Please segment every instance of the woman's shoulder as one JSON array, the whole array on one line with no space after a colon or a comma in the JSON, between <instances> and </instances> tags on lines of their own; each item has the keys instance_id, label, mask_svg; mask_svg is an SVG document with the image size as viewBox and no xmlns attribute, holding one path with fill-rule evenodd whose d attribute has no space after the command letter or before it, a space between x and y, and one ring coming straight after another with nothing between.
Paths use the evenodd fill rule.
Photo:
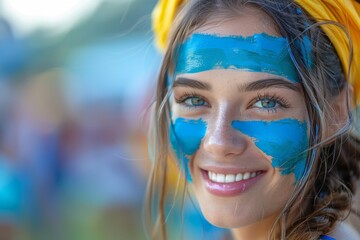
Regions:
<instances>
[{"instance_id":1,"label":"woman's shoulder","mask_svg":"<svg viewBox=\"0 0 360 240\"><path fill-rule=\"evenodd\" d=\"M332 239L341 240L360 240L360 234L355 230L348 224L344 222L339 222L335 228L330 235L331 236L321 236L326 238L320 238L320 240L328 240Z\"/></svg>"}]
</instances>

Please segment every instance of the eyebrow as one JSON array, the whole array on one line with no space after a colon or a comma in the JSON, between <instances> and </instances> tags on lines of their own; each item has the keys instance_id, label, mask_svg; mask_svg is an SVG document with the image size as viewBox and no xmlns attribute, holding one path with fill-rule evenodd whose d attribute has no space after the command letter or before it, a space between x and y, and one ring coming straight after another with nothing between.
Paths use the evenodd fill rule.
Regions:
<instances>
[{"instance_id":1,"label":"eyebrow","mask_svg":"<svg viewBox=\"0 0 360 240\"><path fill-rule=\"evenodd\" d=\"M179 78L178 78L174 81L173 88L181 86L184 87L189 87L198 89L203 90L211 90L211 85L207 83L203 83L203 82L192 79L190 79L181 77Z\"/></svg>"},{"instance_id":2,"label":"eyebrow","mask_svg":"<svg viewBox=\"0 0 360 240\"><path fill-rule=\"evenodd\" d=\"M251 83L247 84L243 84L238 86L238 90L242 92L245 91L253 91L265 89L271 87L282 88L286 88L297 92L301 91L298 85L281 78L271 78L269 79L261 79Z\"/></svg>"},{"instance_id":3,"label":"eyebrow","mask_svg":"<svg viewBox=\"0 0 360 240\"><path fill-rule=\"evenodd\" d=\"M265 89L270 87L285 88L298 92L300 91L299 86L286 80L281 78L270 78L268 79L261 79L251 83L239 85L237 89L241 92L248 91L255 91ZM179 77L174 81L173 88L178 87L189 87L198 89L203 90L211 90L212 88L210 84L202 82L197 80L181 77Z\"/></svg>"}]
</instances>

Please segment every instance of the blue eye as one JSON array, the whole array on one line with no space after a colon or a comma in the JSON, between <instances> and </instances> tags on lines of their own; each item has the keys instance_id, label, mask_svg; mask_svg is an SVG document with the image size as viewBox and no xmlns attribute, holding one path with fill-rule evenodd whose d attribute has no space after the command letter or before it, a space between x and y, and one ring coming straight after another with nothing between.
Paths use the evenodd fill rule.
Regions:
<instances>
[{"instance_id":1,"label":"blue eye","mask_svg":"<svg viewBox=\"0 0 360 240\"><path fill-rule=\"evenodd\" d=\"M196 107L198 106L202 106L206 105L206 101L200 97L193 96L195 97L190 97L186 98L183 102L188 106L192 106Z\"/></svg>"},{"instance_id":2,"label":"blue eye","mask_svg":"<svg viewBox=\"0 0 360 240\"><path fill-rule=\"evenodd\" d=\"M259 101L255 102L254 106L260 108L270 109L278 107L279 103L276 100L272 99L263 99L261 100L257 100Z\"/></svg>"},{"instance_id":3,"label":"blue eye","mask_svg":"<svg viewBox=\"0 0 360 240\"><path fill-rule=\"evenodd\" d=\"M202 96L197 93L185 93L181 96L177 97L175 95L175 101L181 106L186 108L190 110L197 110L197 108L208 107L210 107L210 105L206 98Z\"/></svg>"},{"instance_id":4,"label":"blue eye","mask_svg":"<svg viewBox=\"0 0 360 240\"><path fill-rule=\"evenodd\" d=\"M257 109L269 112L275 112L280 109L287 108L291 107L290 106L286 99L284 97L276 95L277 94L270 94L266 93L264 94L259 94L257 98L252 101L251 105L253 108L257 108Z\"/></svg>"}]
</instances>

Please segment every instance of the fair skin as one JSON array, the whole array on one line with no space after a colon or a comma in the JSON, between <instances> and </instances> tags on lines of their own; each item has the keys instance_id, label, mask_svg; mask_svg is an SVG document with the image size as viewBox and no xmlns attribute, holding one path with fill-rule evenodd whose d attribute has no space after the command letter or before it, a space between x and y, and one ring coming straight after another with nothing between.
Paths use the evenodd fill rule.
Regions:
<instances>
[{"instance_id":1,"label":"fair skin","mask_svg":"<svg viewBox=\"0 0 360 240\"><path fill-rule=\"evenodd\" d=\"M217 226L232 229L235 239L259 240L268 238L270 232L274 222L281 212L294 189L295 178L294 174L281 174L280 169L272 166L272 157L266 154L256 146L252 138L231 127L232 121L275 121L283 119L295 119L301 122L308 122L308 117L302 91L298 84L280 76L263 72L227 69L217 69L188 74L180 74L176 76L171 106L173 123L179 118L192 120L201 119L206 123L206 133L197 151L189 157L190 162L189 166L192 180L192 188L204 215L208 221ZM212 34L224 36L234 35L247 37L259 33L265 33L272 36L278 36L275 26L270 23L269 17L260 11L250 8L247 12L233 19L216 24L209 24L195 32L199 33ZM218 174L261 173L252 184L243 191L228 194L209 190L208 184L210 180L207 176L210 171ZM259 88L252 89L245 87L255 83L265 82L269 83ZM277 79L279 83L272 85L273 79ZM197 87L199 83L208 87L204 88Z\"/></svg>"},{"instance_id":2,"label":"fair skin","mask_svg":"<svg viewBox=\"0 0 360 240\"><path fill-rule=\"evenodd\" d=\"M208 221L218 226L228 228L234 228L234 234L240 239L265 239L275 219L283 208L293 189L294 178L293 174L281 175L278 169L272 167L270 158L256 147L252 140L230 127L231 121L235 119L256 119L273 120L288 117L302 120L306 118L305 106L301 93L291 89L274 87L263 90L268 94L275 94L285 98L291 108L287 109L280 109L275 113L270 113L250 103L258 97L259 91L250 91L239 94L238 85L251 83L268 78L267 74L259 73L237 72L229 70L217 70L210 72L198 74L191 78L203 83L208 83L211 87L212 91L190 89L207 100L211 107L200 107L195 110L185 110L183 106L173 105L174 118L181 117L191 119L201 117L209 123L207 133L199 149L191 160L192 164L190 168L193 181L193 189L203 213ZM265 172L258 182L247 191L238 195L227 197L216 195L208 191L202 172L211 170L217 173L250 172L261 171ZM179 87L174 88L174 98L180 98L185 92L190 91L189 87Z\"/></svg>"}]
</instances>

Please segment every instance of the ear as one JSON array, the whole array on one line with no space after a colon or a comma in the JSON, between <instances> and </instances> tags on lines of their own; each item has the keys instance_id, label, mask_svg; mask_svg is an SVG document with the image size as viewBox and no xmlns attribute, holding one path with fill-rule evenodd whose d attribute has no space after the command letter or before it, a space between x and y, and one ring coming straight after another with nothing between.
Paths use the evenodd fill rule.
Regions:
<instances>
[{"instance_id":1,"label":"ear","mask_svg":"<svg viewBox=\"0 0 360 240\"><path fill-rule=\"evenodd\" d=\"M352 101L353 97L353 87L351 86L347 86L349 87L344 87L344 88L337 96L333 97L329 103L331 108L330 111L329 122L329 126L327 132L327 137L331 137L344 127L349 123L351 111L353 110L355 106L354 101Z\"/></svg>"}]
</instances>

